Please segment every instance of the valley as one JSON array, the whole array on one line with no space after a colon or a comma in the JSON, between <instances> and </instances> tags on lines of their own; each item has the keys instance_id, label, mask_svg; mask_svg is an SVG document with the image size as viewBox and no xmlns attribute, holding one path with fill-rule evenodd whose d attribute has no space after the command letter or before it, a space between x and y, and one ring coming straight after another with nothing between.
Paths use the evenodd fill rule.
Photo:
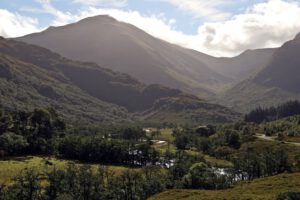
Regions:
<instances>
[{"instance_id":1,"label":"valley","mask_svg":"<svg viewBox=\"0 0 300 200\"><path fill-rule=\"evenodd\" d=\"M294 1L280 0L268 0L252 3L253 7L247 7L248 1L231 3L220 1L205 3L201 1L80 1L56 1L48 0L28 1L28 6L18 0L14 3L7 1L0 3L0 200L174 200L300 200L300 56L300 32L299 14L300 4ZM23 5L10 13L17 4ZM151 6L156 5L154 14Z\"/></svg>"},{"instance_id":2,"label":"valley","mask_svg":"<svg viewBox=\"0 0 300 200\"><path fill-rule=\"evenodd\" d=\"M65 26L51 28L41 32L18 38L16 40L45 47L70 59L82 61L92 61L103 67L129 74L141 81L148 84L159 84L178 89L214 103L220 104L233 109L238 112L246 113L258 106L271 106L283 103L289 100L300 99L299 94L296 88L298 78L296 73L300 61L296 55L299 48L299 37L285 43L282 47L252 50L248 50L233 58L214 57L196 51L183 48L158 39L131 25L116 20L108 16L98 16L85 19L76 23ZM285 74L281 73L281 66L285 66ZM85 28L92 31L84 32ZM128 47L132 51L125 51ZM119 59L112 59L115 55ZM72 31L72 37L68 37Z\"/></svg>"}]
</instances>

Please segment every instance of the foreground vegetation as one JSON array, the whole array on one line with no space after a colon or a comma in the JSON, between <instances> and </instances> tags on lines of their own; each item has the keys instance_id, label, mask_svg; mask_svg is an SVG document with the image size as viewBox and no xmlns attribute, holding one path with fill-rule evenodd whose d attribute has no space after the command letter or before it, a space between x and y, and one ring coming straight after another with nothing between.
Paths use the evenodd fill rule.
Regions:
<instances>
[{"instance_id":1,"label":"foreground vegetation","mask_svg":"<svg viewBox=\"0 0 300 200\"><path fill-rule=\"evenodd\" d=\"M242 182L235 185L231 188L223 190L214 191L202 190L172 190L159 194L149 199L151 200L171 200L175 199L180 200L180 199L189 200L275 200L279 197L290 192L290 193L299 192L300 194L300 173L295 173L289 174L286 173L270 177L257 179L253 181L249 182Z\"/></svg>"},{"instance_id":2,"label":"foreground vegetation","mask_svg":"<svg viewBox=\"0 0 300 200\"><path fill-rule=\"evenodd\" d=\"M296 133L300 126L296 115L281 119L283 125L271 121L261 123L245 122L238 122L233 124L211 125L192 127L175 127L171 129L142 128L134 126L92 126L84 127L66 123L53 109L36 109L30 112L18 111L5 111L0 114L0 126L0 175L2 172L1 198L6 200L17 199L73 199L84 200L113 199L144 200L156 194L167 190L176 191L186 189L217 190L221 193L237 187L245 181L254 183L258 180L263 180L267 177L278 177L286 172L297 174L300 170L300 147L290 143L284 143L277 139L267 140L263 138L258 138L257 134L264 134L281 130L283 134L293 129ZM290 193L282 194L279 199L285 195L291 196L298 195L292 186ZM31 159L28 155L34 155Z\"/></svg>"},{"instance_id":3,"label":"foreground vegetation","mask_svg":"<svg viewBox=\"0 0 300 200\"><path fill-rule=\"evenodd\" d=\"M8 185L11 181L14 178L20 175L24 172L29 169L34 169L37 173L49 172L55 168L58 169L65 169L71 161L56 158L54 157L27 156L23 156L25 157L12 157L0 160L0 185ZM108 166L107 167L116 174L120 174L128 170L128 168L121 166L110 166L112 165ZM99 165L95 164L85 164L77 162L73 162L76 166L80 167L81 166L87 165L91 167L93 171L97 171L96 170Z\"/></svg>"}]
</instances>

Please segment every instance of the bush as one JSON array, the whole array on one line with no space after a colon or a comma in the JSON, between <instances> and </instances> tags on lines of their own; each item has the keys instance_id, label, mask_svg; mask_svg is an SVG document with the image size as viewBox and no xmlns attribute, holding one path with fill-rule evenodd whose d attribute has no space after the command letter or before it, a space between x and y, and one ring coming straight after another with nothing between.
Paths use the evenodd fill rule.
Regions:
<instances>
[{"instance_id":1,"label":"bush","mask_svg":"<svg viewBox=\"0 0 300 200\"><path fill-rule=\"evenodd\" d=\"M24 153L24 151L29 145L27 142L27 141L23 136L15 134L16 133L7 132L0 136L0 150L1 150L9 154L10 155L16 155Z\"/></svg>"},{"instance_id":2,"label":"bush","mask_svg":"<svg viewBox=\"0 0 300 200\"><path fill-rule=\"evenodd\" d=\"M278 195L277 200L299 200L300 198L300 192L285 192L287 193L282 193Z\"/></svg>"}]
</instances>

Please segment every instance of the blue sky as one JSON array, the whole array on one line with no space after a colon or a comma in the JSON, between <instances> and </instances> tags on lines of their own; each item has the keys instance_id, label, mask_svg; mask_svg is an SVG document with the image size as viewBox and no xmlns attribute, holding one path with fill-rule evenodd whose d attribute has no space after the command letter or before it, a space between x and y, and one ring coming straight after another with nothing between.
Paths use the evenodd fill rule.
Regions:
<instances>
[{"instance_id":1,"label":"blue sky","mask_svg":"<svg viewBox=\"0 0 300 200\"><path fill-rule=\"evenodd\" d=\"M91 0L93 1L85 0L52 0L51 3L54 7L64 12L69 12L74 14L78 13L79 10L84 9L90 6L102 8L117 8L126 11L138 11L146 16L157 15L157 16L163 14L165 18L176 20L176 29L188 34L196 34L199 26L205 22L212 21L217 21L213 18L220 13L227 13L231 15L222 19L227 19L231 16L244 12L248 8L258 2L264 2L261 0L238 0L233 3L228 0L227 1L231 3L225 3L218 5L206 6L210 8L212 7L220 12L213 13L207 16L202 16L196 12L198 11L193 12L188 9L181 8L175 4L169 3L172 1L164 0L130 0L126 1L122 0L118 1L110 0ZM54 17L54 16L48 13L44 13L38 12L39 9L43 9L41 5L43 1L31 0L0 0L0 8L9 10L11 12L16 12L22 15L40 19L39 20L39 27L44 27L49 26Z\"/></svg>"},{"instance_id":2,"label":"blue sky","mask_svg":"<svg viewBox=\"0 0 300 200\"><path fill-rule=\"evenodd\" d=\"M216 56L234 56L248 49L262 48L279 46L286 41L292 39L300 30L300 0L25 0L0 0L0 35L7 37L15 37L43 30L49 26L59 26L75 22L85 17L103 14L108 14L120 21L130 23L153 35L153 36L193 49Z\"/></svg>"}]
</instances>

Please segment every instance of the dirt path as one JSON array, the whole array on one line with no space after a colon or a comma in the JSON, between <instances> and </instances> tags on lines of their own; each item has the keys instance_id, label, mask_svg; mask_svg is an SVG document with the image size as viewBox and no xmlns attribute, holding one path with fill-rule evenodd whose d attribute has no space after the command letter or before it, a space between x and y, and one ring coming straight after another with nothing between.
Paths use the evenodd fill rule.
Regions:
<instances>
[{"instance_id":1,"label":"dirt path","mask_svg":"<svg viewBox=\"0 0 300 200\"><path fill-rule=\"evenodd\" d=\"M256 134L255 137L263 140L270 141L279 141L274 137L268 136L261 134ZM294 145L296 146L300 146L300 143L292 142L282 141L283 143L288 144Z\"/></svg>"}]
</instances>

